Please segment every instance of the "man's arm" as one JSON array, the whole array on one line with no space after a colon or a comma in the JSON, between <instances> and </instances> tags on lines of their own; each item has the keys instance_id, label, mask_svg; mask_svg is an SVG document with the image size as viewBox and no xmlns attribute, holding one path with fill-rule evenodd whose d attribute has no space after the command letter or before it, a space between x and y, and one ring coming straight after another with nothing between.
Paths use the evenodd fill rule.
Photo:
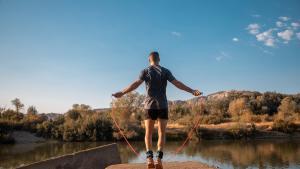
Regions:
<instances>
[{"instance_id":1,"label":"man's arm","mask_svg":"<svg viewBox=\"0 0 300 169\"><path fill-rule=\"evenodd\" d=\"M182 83L182 82L175 79L176 80L174 80L170 82L178 88L185 91L190 93L194 95L194 96L198 96L202 94L203 93L197 90L194 90Z\"/></svg>"},{"instance_id":2,"label":"man's arm","mask_svg":"<svg viewBox=\"0 0 300 169\"><path fill-rule=\"evenodd\" d=\"M133 83L123 90L112 95L115 96L113 97L119 98L126 94L127 93L128 93L134 90L140 86L143 82L143 80L138 80L134 82Z\"/></svg>"}]
</instances>

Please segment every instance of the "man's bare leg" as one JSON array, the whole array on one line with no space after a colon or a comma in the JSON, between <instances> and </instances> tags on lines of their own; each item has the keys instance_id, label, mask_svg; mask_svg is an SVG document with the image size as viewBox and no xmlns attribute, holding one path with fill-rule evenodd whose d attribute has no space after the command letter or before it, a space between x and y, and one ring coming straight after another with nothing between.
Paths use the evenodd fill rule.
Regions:
<instances>
[{"instance_id":1,"label":"man's bare leg","mask_svg":"<svg viewBox=\"0 0 300 169\"><path fill-rule=\"evenodd\" d=\"M148 151L152 149L152 135L155 122L154 120L148 119L144 121L145 123L145 141L146 151Z\"/></svg>"},{"instance_id":2,"label":"man's bare leg","mask_svg":"<svg viewBox=\"0 0 300 169\"><path fill-rule=\"evenodd\" d=\"M147 119L143 122L145 122L145 144L146 148L147 162L148 169L150 169L155 168L153 159L152 144L152 135L155 122L156 121L149 119Z\"/></svg>"},{"instance_id":3,"label":"man's bare leg","mask_svg":"<svg viewBox=\"0 0 300 169\"><path fill-rule=\"evenodd\" d=\"M166 132L167 120L165 119L158 119L158 135L157 152L157 160L155 165L156 169L161 169L163 168L161 159L163 158L163 150L166 140Z\"/></svg>"},{"instance_id":4,"label":"man's bare leg","mask_svg":"<svg viewBox=\"0 0 300 169\"><path fill-rule=\"evenodd\" d=\"M158 119L158 137L157 150L159 151L163 151L164 146L166 141L166 128L168 120L164 119Z\"/></svg>"}]
</instances>

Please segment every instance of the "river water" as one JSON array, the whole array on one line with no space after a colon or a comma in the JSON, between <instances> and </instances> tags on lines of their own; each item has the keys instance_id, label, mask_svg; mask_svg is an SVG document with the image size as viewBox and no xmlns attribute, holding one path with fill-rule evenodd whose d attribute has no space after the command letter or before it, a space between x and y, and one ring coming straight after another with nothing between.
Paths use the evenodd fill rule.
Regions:
<instances>
[{"instance_id":1,"label":"river water","mask_svg":"<svg viewBox=\"0 0 300 169\"><path fill-rule=\"evenodd\" d=\"M174 156L173 152L182 142L168 142L165 148L164 161L197 161L220 167L225 169L240 168L260 168L288 168L293 169L300 168L300 140L260 140L238 141L229 141L208 141L192 142L187 145L180 154ZM25 144L7 145L0 145L0 169L13 168L20 165L35 162L56 156L71 153L89 148L95 147L101 145L108 144L108 142L89 142L77 143L46 142L46 143ZM126 145L125 143L119 142L118 144L122 162L127 163L141 163L145 161L144 148L144 142L133 142L132 144L137 148L140 153L138 157L134 155Z\"/></svg>"}]
</instances>

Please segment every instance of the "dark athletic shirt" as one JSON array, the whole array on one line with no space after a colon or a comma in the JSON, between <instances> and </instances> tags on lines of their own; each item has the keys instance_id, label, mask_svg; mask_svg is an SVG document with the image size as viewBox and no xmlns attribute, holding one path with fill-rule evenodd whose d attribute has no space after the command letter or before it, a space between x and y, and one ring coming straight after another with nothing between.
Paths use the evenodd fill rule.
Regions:
<instances>
[{"instance_id":1,"label":"dark athletic shirt","mask_svg":"<svg viewBox=\"0 0 300 169\"><path fill-rule=\"evenodd\" d=\"M147 93L146 98L144 102L144 108L147 109L167 109L168 107L168 103L166 93L167 81L171 82L171 81L175 80L175 78L169 70L161 66L153 65L141 71L139 78L141 80L145 81L146 87L146 91Z\"/></svg>"}]
</instances>

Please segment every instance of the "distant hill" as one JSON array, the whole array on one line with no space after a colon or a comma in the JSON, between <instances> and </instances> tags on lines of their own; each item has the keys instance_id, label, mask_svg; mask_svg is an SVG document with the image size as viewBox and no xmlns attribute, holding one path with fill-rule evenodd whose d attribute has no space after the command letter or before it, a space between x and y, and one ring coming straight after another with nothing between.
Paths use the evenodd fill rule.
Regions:
<instances>
[{"instance_id":1,"label":"distant hill","mask_svg":"<svg viewBox=\"0 0 300 169\"><path fill-rule=\"evenodd\" d=\"M265 94L257 91L244 91L234 90L230 90L228 91L221 91L210 94L206 96L195 97L191 99L185 100L181 100L169 101L170 106L171 105L182 104L188 103L186 104L191 104L195 105L205 100L210 101L227 98L230 97L242 97L261 96L261 95ZM287 96L289 96L300 97L300 93L296 94L286 94L276 93L280 95ZM275 93L277 92L264 92L267 93Z\"/></svg>"},{"instance_id":2,"label":"distant hill","mask_svg":"<svg viewBox=\"0 0 300 169\"><path fill-rule=\"evenodd\" d=\"M231 90L229 91L221 91L214 93L211 94L207 96L208 101L209 100L214 99L221 99L231 96L235 95L236 96L247 96L256 95L260 95L264 94L256 91L241 91L235 90Z\"/></svg>"},{"instance_id":3,"label":"distant hill","mask_svg":"<svg viewBox=\"0 0 300 169\"><path fill-rule=\"evenodd\" d=\"M112 108L97 108L95 109L92 110L98 113L106 112L110 110Z\"/></svg>"},{"instance_id":4,"label":"distant hill","mask_svg":"<svg viewBox=\"0 0 300 169\"><path fill-rule=\"evenodd\" d=\"M54 113L44 113L42 114L46 116L48 120L54 120L58 117L63 115L64 114Z\"/></svg>"}]
</instances>

